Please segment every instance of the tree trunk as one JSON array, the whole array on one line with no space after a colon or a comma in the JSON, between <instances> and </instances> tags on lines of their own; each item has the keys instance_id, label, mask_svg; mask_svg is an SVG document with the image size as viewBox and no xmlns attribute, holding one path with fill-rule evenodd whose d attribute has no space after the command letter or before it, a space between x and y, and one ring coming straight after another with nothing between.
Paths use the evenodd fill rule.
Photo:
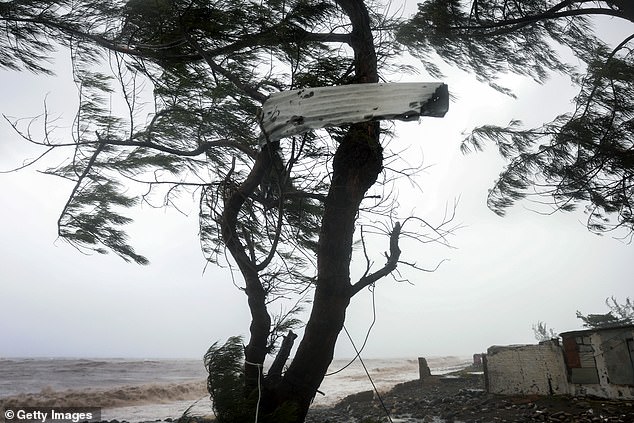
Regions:
<instances>
[{"instance_id":1,"label":"tree trunk","mask_svg":"<svg viewBox=\"0 0 634 423\"><path fill-rule=\"evenodd\" d=\"M367 191L375 182L382 168L382 149L378 142L379 127L377 123L364 123L352 127L338 148L333 161L333 176L330 190L326 199L318 250L318 274L312 311L305 332L294 359L287 371L278 390L277 403L290 402L297 408L298 421L303 421L314 396L333 358L335 343L345 321L345 312L352 294L349 270L352 252L352 245L356 219L360 204Z\"/></svg>"},{"instance_id":2,"label":"tree trunk","mask_svg":"<svg viewBox=\"0 0 634 423\"><path fill-rule=\"evenodd\" d=\"M264 406L270 411L279 407L290 406L295 409L295 422L302 422L333 358L335 343L345 321L345 315L352 293L350 275L353 235L360 204L369 188L375 183L382 169L383 155L379 139L380 127L376 121L352 125L338 147L333 160L332 182L325 202L318 247L317 268L318 273L312 310L304 335L293 360L279 385L267 393ZM355 81L364 83L378 82L376 56L368 11L363 0L336 0L337 4L348 16L352 25L351 42L355 58Z\"/></svg>"},{"instance_id":3,"label":"tree trunk","mask_svg":"<svg viewBox=\"0 0 634 423\"><path fill-rule=\"evenodd\" d=\"M336 341L345 321L345 313L353 293L349 272L352 252L353 235L360 204L369 188L375 183L382 169L383 155L379 139L380 127L376 121L352 125L338 147L333 160L332 180L329 192L325 200L317 254L317 278L312 311L302 340L291 364L281 379L273 377L266 382L260 404L259 415L275 421L282 412L287 420L289 408L293 411L293 422L302 422L332 360ZM368 11L363 0L336 0L337 5L349 16L352 27L350 44L354 51L355 67L355 81L361 83L378 82L376 55ZM253 341L262 339L263 323L271 320L261 312L264 305L257 289L259 283L250 286L256 290L251 291L247 280L247 291L252 316L251 339L245 355L248 361L254 354L259 362L261 352ZM242 256L244 250L230 233L222 234L233 256ZM252 266L240 266L240 260L236 260L246 280ZM250 373L247 377L247 384L254 375ZM236 198L233 206L239 205L240 199ZM235 221L231 221L229 227L235 227ZM245 370L251 370L247 364Z\"/></svg>"},{"instance_id":4,"label":"tree trunk","mask_svg":"<svg viewBox=\"0 0 634 423\"><path fill-rule=\"evenodd\" d=\"M283 369L289 357L297 335L290 330L289 333L284 337L280 347L278 353L275 358L268 371L267 376L267 383L277 383L281 378L283 373Z\"/></svg>"},{"instance_id":5,"label":"tree trunk","mask_svg":"<svg viewBox=\"0 0 634 423\"><path fill-rule=\"evenodd\" d=\"M245 348L245 395L258 388L262 375L262 366L267 354L267 342L270 331L271 319L266 306L266 292L261 283L256 263L246 254L245 249L236 232L237 221L239 212L245 201L262 181L263 177L270 169L278 144L266 144L258 155L252 170L246 180L226 199L222 219L222 234L224 242L238 266L245 280L245 291L247 295L251 318L249 343Z\"/></svg>"}]
</instances>

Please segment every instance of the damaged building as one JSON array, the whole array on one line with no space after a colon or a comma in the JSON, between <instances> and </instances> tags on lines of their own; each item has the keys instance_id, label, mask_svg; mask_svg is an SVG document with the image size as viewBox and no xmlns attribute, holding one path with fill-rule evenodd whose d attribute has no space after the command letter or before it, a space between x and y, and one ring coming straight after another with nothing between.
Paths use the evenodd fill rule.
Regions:
<instances>
[{"instance_id":1,"label":"damaged building","mask_svg":"<svg viewBox=\"0 0 634 423\"><path fill-rule=\"evenodd\" d=\"M492 346L488 349L485 361L485 378L486 388L490 393L512 395L555 395L562 394L578 396L588 395L613 399L634 399L634 324L620 327L590 329L560 333L561 343L556 339L535 345Z\"/></svg>"}]
</instances>

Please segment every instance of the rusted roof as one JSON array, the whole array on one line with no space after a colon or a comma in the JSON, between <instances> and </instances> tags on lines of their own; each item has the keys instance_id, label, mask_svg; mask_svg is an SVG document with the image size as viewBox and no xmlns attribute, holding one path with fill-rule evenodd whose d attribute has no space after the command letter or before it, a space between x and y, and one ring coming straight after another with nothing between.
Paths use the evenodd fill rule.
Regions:
<instances>
[{"instance_id":1,"label":"rusted roof","mask_svg":"<svg viewBox=\"0 0 634 423\"><path fill-rule=\"evenodd\" d=\"M443 117L448 110L449 98L447 85L443 83L375 83L309 88L273 93L263 105L262 116L262 125L270 142L311 130L373 120L415 120L422 116Z\"/></svg>"}]
</instances>

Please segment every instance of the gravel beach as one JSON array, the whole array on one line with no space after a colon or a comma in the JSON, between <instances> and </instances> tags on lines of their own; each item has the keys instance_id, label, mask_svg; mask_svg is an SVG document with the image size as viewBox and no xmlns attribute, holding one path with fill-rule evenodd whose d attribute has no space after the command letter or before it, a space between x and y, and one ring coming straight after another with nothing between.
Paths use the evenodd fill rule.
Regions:
<instances>
[{"instance_id":1,"label":"gravel beach","mask_svg":"<svg viewBox=\"0 0 634 423\"><path fill-rule=\"evenodd\" d=\"M484 379L482 375L465 372L461 375L431 376L423 381L415 380L397 385L391 390L380 395L386 409L372 390L348 396L333 407L311 409L306 421L310 423L356 423L389 422L386 411L394 422L466 422L480 423L501 422L562 422L585 423L606 422L615 423L634 422L634 401L612 401L595 398L575 398L559 396L544 397L538 396L503 396L487 394L484 389Z\"/></svg>"}]
</instances>

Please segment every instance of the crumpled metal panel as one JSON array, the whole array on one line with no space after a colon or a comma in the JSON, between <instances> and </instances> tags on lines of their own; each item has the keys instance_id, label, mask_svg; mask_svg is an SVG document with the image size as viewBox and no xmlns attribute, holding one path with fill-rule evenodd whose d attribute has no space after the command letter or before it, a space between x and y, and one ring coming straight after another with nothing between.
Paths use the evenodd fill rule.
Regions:
<instances>
[{"instance_id":1,"label":"crumpled metal panel","mask_svg":"<svg viewBox=\"0 0 634 423\"><path fill-rule=\"evenodd\" d=\"M311 130L373 120L416 120L420 116L443 117L448 110L449 98L447 85L443 83L418 83L372 83L310 88L286 91L272 94L263 106L262 124L270 142Z\"/></svg>"}]
</instances>

